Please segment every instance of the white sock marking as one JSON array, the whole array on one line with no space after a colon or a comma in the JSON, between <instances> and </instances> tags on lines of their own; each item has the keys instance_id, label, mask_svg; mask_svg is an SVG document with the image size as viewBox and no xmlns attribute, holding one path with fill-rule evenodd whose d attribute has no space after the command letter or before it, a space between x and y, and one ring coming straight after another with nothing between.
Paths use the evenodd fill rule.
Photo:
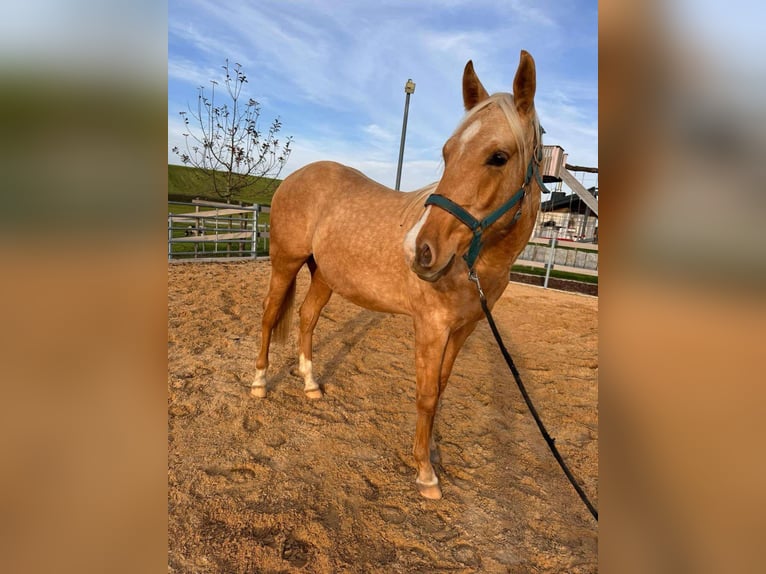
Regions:
<instances>
[{"instance_id":1,"label":"white sock marking","mask_svg":"<svg viewBox=\"0 0 766 574\"><path fill-rule=\"evenodd\" d=\"M319 389L319 386L313 377L312 370L312 361L306 359L302 352L299 356L299 372L304 378L304 391L307 392L313 390Z\"/></svg>"},{"instance_id":2,"label":"white sock marking","mask_svg":"<svg viewBox=\"0 0 766 574\"><path fill-rule=\"evenodd\" d=\"M256 369L255 378L251 386L254 387L266 387L266 379L265 377L267 369Z\"/></svg>"},{"instance_id":3,"label":"white sock marking","mask_svg":"<svg viewBox=\"0 0 766 574\"><path fill-rule=\"evenodd\" d=\"M416 483L421 485L424 486L433 486L439 484L439 482L438 478L434 473L432 481L423 481L419 479L421 478L416 478Z\"/></svg>"}]
</instances>

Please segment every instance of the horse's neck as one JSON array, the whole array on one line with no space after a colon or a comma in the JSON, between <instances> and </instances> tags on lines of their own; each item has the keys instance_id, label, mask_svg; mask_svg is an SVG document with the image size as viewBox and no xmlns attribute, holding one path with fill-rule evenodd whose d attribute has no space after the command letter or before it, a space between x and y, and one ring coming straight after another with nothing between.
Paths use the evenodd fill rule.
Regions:
<instances>
[{"instance_id":1,"label":"horse's neck","mask_svg":"<svg viewBox=\"0 0 766 574\"><path fill-rule=\"evenodd\" d=\"M496 281L503 285L508 281L508 277L511 267L518 256L524 249L528 242L536 222L538 205L530 201L521 217L507 233L493 242L489 242L485 247L478 261L478 271L480 278L484 275L488 281Z\"/></svg>"},{"instance_id":2,"label":"horse's neck","mask_svg":"<svg viewBox=\"0 0 766 574\"><path fill-rule=\"evenodd\" d=\"M421 216L425 208L425 200L435 189L438 183L434 183L417 190L409 192L401 192L403 198L401 216L401 223L403 226L407 224L414 224Z\"/></svg>"}]
</instances>

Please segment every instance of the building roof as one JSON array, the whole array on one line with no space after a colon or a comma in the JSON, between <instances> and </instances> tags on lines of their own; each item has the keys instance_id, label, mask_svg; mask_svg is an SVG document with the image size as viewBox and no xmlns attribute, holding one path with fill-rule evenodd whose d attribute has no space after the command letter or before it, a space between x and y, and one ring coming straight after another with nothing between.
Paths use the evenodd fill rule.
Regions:
<instances>
[{"instance_id":1,"label":"building roof","mask_svg":"<svg viewBox=\"0 0 766 574\"><path fill-rule=\"evenodd\" d=\"M570 211L573 213L585 213L587 207L578 195L573 193L569 194L562 192L551 192L551 198L542 202L540 209L543 212L558 211ZM594 197L598 197L598 188L595 186L587 189Z\"/></svg>"}]
</instances>

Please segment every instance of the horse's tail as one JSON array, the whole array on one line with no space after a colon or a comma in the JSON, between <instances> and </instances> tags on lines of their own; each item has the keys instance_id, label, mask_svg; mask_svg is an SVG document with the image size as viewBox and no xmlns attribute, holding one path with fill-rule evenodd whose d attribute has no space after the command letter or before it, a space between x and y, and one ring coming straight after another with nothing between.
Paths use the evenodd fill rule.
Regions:
<instances>
[{"instance_id":1,"label":"horse's tail","mask_svg":"<svg viewBox=\"0 0 766 574\"><path fill-rule=\"evenodd\" d=\"M293 278L280 308L277 321L274 326L273 331L273 339L275 343L282 345L286 344L288 340L291 328L293 311L295 302L296 288L296 278Z\"/></svg>"}]
</instances>

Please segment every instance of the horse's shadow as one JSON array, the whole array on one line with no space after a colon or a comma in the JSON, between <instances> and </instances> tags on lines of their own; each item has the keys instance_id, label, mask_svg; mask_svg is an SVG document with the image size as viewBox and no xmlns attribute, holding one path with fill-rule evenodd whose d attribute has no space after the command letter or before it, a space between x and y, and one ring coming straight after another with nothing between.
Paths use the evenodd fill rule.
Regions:
<instances>
[{"instance_id":1,"label":"horse's shadow","mask_svg":"<svg viewBox=\"0 0 766 574\"><path fill-rule=\"evenodd\" d=\"M340 367L348 357L350 351L356 347L369 333L381 324L386 317L384 314L364 309L360 309L356 315L342 322L330 321L325 320L325 327L322 331L323 335L320 341L315 341L313 353L315 361L319 357L316 367L318 382L322 391L325 392L325 381L339 382L336 375ZM297 342L292 338L290 344L295 351L291 357L275 374L274 380L285 380L288 376L299 378L297 355ZM335 350L332 356L323 359L323 351ZM323 311L322 318L328 319Z\"/></svg>"},{"instance_id":2,"label":"horse's shadow","mask_svg":"<svg viewBox=\"0 0 766 574\"><path fill-rule=\"evenodd\" d=\"M348 355L350 350L357 346L367 335L382 323L386 316L384 314L364 309L360 309L356 315L342 324L338 324L330 335L322 340L321 344L317 345L316 350L321 354L323 350L338 347L333 355L319 364L322 378L328 380L334 380L338 368L344 361Z\"/></svg>"}]
</instances>

